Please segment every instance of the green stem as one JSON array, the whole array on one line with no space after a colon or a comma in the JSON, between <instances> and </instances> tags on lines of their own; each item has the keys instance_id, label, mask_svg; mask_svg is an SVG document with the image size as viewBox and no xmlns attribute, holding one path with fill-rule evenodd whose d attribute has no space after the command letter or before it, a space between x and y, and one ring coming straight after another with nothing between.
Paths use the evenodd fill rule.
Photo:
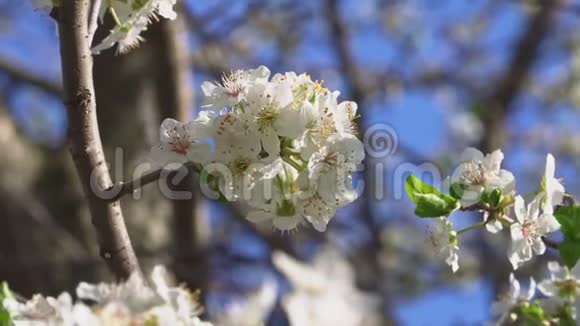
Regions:
<instances>
[{"instance_id":1,"label":"green stem","mask_svg":"<svg viewBox=\"0 0 580 326\"><path fill-rule=\"evenodd\" d=\"M483 221L478 223L477 223L468 227L456 231L458 235L464 233L478 228L485 225L485 221Z\"/></svg>"},{"instance_id":2,"label":"green stem","mask_svg":"<svg viewBox=\"0 0 580 326\"><path fill-rule=\"evenodd\" d=\"M121 27L122 25L118 16L113 6L113 0L108 0L108 9L115 23L118 27Z\"/></svg>"},{"instance_id":3,"label":"green stem","mask_svg":"<svg viewBox=\"0 0 580 326\"><path fill-rule=\"evenodd\" d=\"M287 147L286 147L282 149L282 154L284 155L286 154L291 156L295 156L300 154L300 153L291 149Z\"/></svg>"},{"instance_id":4,"label":"green stem","mask_svg":"<svg viewBox=\"0 0 580 326\"><path fill-rule=\"evenodd\" d=\"M301 162L304 166L307 166L308 163L309 162L303 159L301 154L299 153L297 153L295 154L290 155L295 158Z\"/></svg>"},{"instance_id":5,"label":"green stem","mask_svg":"<svg viewBox=\"0 0 580 326\"><path fill-rule=\"evenodd\" d=\"M304 168L297 163L298 162L293 161L290 157L286 156L282 156L282 158L285 162L289 164L293 167L299 172L301 172L303 169Z\"/></svg>"}]
</instances>

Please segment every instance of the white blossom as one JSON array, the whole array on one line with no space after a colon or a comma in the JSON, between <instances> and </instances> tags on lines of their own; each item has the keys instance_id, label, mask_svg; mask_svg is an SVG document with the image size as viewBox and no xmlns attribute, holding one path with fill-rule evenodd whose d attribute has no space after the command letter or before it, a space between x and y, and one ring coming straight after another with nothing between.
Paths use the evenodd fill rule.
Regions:
<instances>
[{"instance_id":1,"label":"white blossom","mask_svg":"<svg viewBox=\"0 0 580 326\"><path fill-rule=\"evenodd\" d=\"M223 75L220 82L214 82L206 81L202 83L202 91L206 98L206 103L205 107L215 110L220 110L226 107L231 107L245 100L252 88L254 94L261 94L264 96L267 80L270 75L270 70L264 66L257 67L259 68L248 70L236 70Z\"/></svg>"},{"instance_id":2,"label":"white blossom","mask_svg":"<svg viewBox=\"0 0 580 326\"><path fill-rule=\"evenodd\" d=\"M162 325L170 325L211 326L211 323L201 321L198 316L201 312L201 307L198 302L196 296L189 290L181 286L175 287L169 285L167 280L168 278L166 269L162 266L156 266L153 270L151 278L153 284L157 295L164 301L165 305L157 306L152 312L159 320L165 321Z\"/></svg>"},{"instance_id":3,"label":"white blossom","mask_svg":"<svg viewBox=\"0 0 580 326\"><path fill-rule=\"evenodd\" d=\"M540 207L541 197L536 197L526 208L522 196L515 196L514 212L517 220L511 226L511 234L512 244L509 250L508 255L509 259L513 266L514 270L533 257L534 254L540 255L545 252L546 247L542 239L543 236L560 228L559 224L552 214L544 213L540 214Z\"/></svg>"},{"instance_id":4,"label":"white blossom","mask_svg":"<svg viewBox=\"0 0 580 326\"><path fill-rule=\"evenodd\" d=\"M577 299L580 294L580 267L577 263L571 270L568 267L560 265L558 262L552 261L547 264L550 274L549 278L541 281L538 286L539 291L546 297L540 301L545 312L552 313L558 313L564 306L572 304L571 311L572 317L577 321L580 308L580 300Z\"/></svg>"},{"instance_id":5,"label":"white blossom","mask_svg":"<svg viewBox=\"0 0 580 326\"><path fill-rule=\"evenodd\" d=\"M357 196L356 192L352 188L351 174L362 161L364 157L364 148L362 142L354 136L348 134L343 136L334 135L327 139L322 147L310 157L308 164L308 178L312 184L313 189L330 205L342 206L355 200Z\"/></svg>"},{"instance_id":6,"label":"white blossom","mask_svg":"<svg viewBox=\"0 0 580 326\"><path fill-rule=\"evenodd\" d=\"M364 157L364 148L361 142L355 135L356 104L352 102L337 103L338 92L330 92L305 74L298 75L292 72L274 75L269 81L270 70L262 66L256 69L237 70L223 77L220 83L205 82L202 86L206 99L206 107L217 114L214 120L214 132L215 150L211 161L213 170L225 170L229 173L214 173L218 179L218 188L228 200L244 199L253 208L246 217L256 223L271 222L275 228L285 231L294 228L307 221L320 231L324 231L337 209L354 201L358 197L352 186L352 173ZM266 185L270 186L271 192L267 198L259 192L266 190ZM243 194L251 194L249 199Z\"/></svg>"},{"instance_id":7,"label":"white blossom","mask_svg":"<svg viewBox=\"0 0 580 326\"><path fill-rule=\"evenodd\" d=\"M445 259L446 264L449 265L454 273L459 269L459 246L457 238L457 232L453 230L451 222L445 217L440 217L431 229L430 240L437 254Z\"/></svg>"},{"instance_id":8,"label":"white blossom","mask_svg":"<svg viewBox=\"0 0 580 326\"><path fill-rule=\"evenodd\" d=\"M145 40L139 35L147 29L148 25L159 16L171 20L175 19L177 15L173 8L178 0L156 0L130 1L115 0L111 1L102 1L100 13L101 21L107 11L114 13L116 25L104 39L98 44L92 48L92 54L98 54L102 51L112 47L117 43L117 53L125 53L137 46Z\"/></svg>"},{"instance_id":9,"label":"white blossom","mask_svg":"<svg viewBox=\"0 0 580 326\"><path fill-rule=\"evenodd\" d=\"M72 298L68 293L63 293L56 298L50 297L45 297L39 294L34 295L28 302L21 303L12 298L5 299L3 303L4 307L8 310L13 317L15 325L32 325L45 323L55 325L62 324L71 326L74 320Z\"/></svg>"},{"instance_id":10,"label":"white blossom","mask_svg":"<svg viewBox=\"0 0 580 326\"><path fill-rule=\"evenodd\" d=\"M552 214L554 211L553 207L561 204L565 195L565 189L561 182L554 177L555 173L555 160L552 154L547 154L546 161L545 172L542 183L542 188L544 196L543 199L543 211L548 214Z\"/></svg>"},{"instance_id":11,"label":"white blossom","mask_svg":"<svg viewBox=\"0 0 580 326\"><path fill-rule=\"evenodd\" d=\"M272 257L274 265L283 273L292 285L292 291L283 297L282 302L283 307L287 314L291 325L297 326L306 325L320 326L333 325L359 325L370 326L379 324L377 316L378 298L360 291L355 285L355 276L351 266L339 252L326 248L318 253L311 265L299 262L281 252L275 252Z\"/></svg>"},{"instance_id":12,"label":"white blossom","mask_svg":"<svg viewBox=\"0 0 580 326\"><path fill-rule=\"evenodd\" d=\"M536 281L531 277L527 293L522 293L519 282L512 272L510 275L510 286L509 291L500 297L499 300L492 304L492 315L499 317L497 325L502 325L507 319L514 308L523 303L528 302L534 297L536 288Z\"/></svg>"},{"instance_id":13,"label":"white blossom","mask_svg":"<svg viewBox=\"0 0 580 326\"><path fill-rule=\"evenodd\" d=\"M552 261L547 264L550 273L550 277L540 282L538 288L542 294L548 297L552 297L556 296L564 299L573 300L576 296L580 294L580 265L577 264L571 271L568 267L560 265L558 262Z\"/></svg>"},{"instance_id":14,"label":"white blossom","mask_svg":"<svg viewBox=\"0 0 580 326\"><path fill-rule=\"evenodd\" d=\"M486 155L474 148L467 148L461 155L460 161L462 162L454 173L452 178L452 182L458 182L466 187L460 200L463 207L467 207L478 203L484 190L490 191L494 189L500 189L504 195L512 192L515 186L515 182L513 174L507 170L501 169L501 163L504 157L502 151L498 150Z\"/></svg>"},{"instance_id":15,"label":"white blossom","mask_svg":"<svg viewBox=\"0 0 580 326\"><path fill-rule=\"evenodd\" d=\"M273 202L273 208L266 208L250 211L245 218L255 223L263 223L267 221L271 221L275 228L281 231L288 231L296 228L303 220L303 218L296 207L296 203L291 200L285 199L281 199L281 200Z\"/></svg>"},{"instance_id":16,"label":"white blossom","mask_svg":"<svg viewBox=\"0 0 580 326\"><path fill-rule=\"evenodd\" d=\"M161 144L152 150L152 159L159 165L176 162L175 167L188 162L200 163L209 177L210 189L219 192L220 197L233 201L242 200L252 208L246 218L256 223L270 223L279 230L288 231L308 221L317 231L324 231L337 209L355 201L358 195L352 184L352 174L364 158L364 146L357 137L355 123L357 107L356 103L347 101L338 104L338 91L331 92L305 74L286 73L274 75L270 80L270 70L263 65L255 69L236 70L222 77L221 82L204 82L202 86L206 104L195 120L184 125L173 120L166 120L161 129ZM207 152L209 140L212 145L212 153Z\"/></svg>"},{"instance_id":17,"label":"white blossom","mask_svg":"<svg viewBox=\"0 0 580 326\"><path fill-rule=\"evenodd\" d=\"M200 119L192 121L188 123L182 123L173 119L165 119L161 125L160 130L160 144L152 148L150 155L151 160L155 163L155 165L162 168L173 169L179 168L183 163L192 162L202 164L206 163L210 155L210 145L206 142L201 142L209 136L208 127L202 116Z\"/></svg>"},{"instance_id":18,"label":"white blossom","mask_svg":"<svg viewBox=\"0 0 580 326\"><path fill-rule=\"evenodd\" d=\"M261 151L261 144L258 135L243 132L241 133L236 132L237 122L233 122L233 114L228 114L218 118L219 126L214 136L215 144L215 152L212 161L216 173L219 177L219 189L225 198L232 201L243 195L244 191L249 191L254 185L256 181L260 170L267 170L276 166L267 166L267 161L262 159L260 155Z\"/></svg>"},{"instance_id":19,"label":"white blossom","mask_svg":"<svg viewBox=\"0 0 580 326\"><path fill-rule=\"evenodd\" d=\"M100 43L91 49L92 53L98 55L102 51L110 48L117 44L117 48L116 52L119 54L124 54L135 48L145 40L140 34L147 29L149 22L148 18L142 16L141 18L132 20L131 22L121 26L116 26L111 30L110 34L103 39Z\"/></svg>"},{"instance_id":20,"label":"white blossom","mask_svg":"<svg viewBox=\"0 0 580 326\"><path fill-rule=\"evenodd\" d=\"M278 179L274 181L274 195L267 205L255 205L261 209L252 211L246 217L252 221L258 223L271 220L276 228L285 231L294 228L306 220L317 230L321 232L325 231L328 223L335 214L337 208L353 202L357 197L357 193L352 187L352 180L351 173L364 157L363 145L355 136L340 137L336 135L328 139L320 150L312 155L305 170L296 178L297 172L292 166L285 166L280 172Z\"/></svg>"},{"instance_id":21,"label":"white blossom","mask_svg":"<svg viewBox=\"0 0 580 326\"><path fill-rule=\"evenodd\" d=\"M164 326L180 325L185 326L211 326L210 323L201 321L198 317L200 310L197 298L186 289L179 287L169 287L165 281L165 269L159 266L154 268L152 275L152 281L155 287L151 289L136 273L125 282L109 284L108 283L92 284L82 282L78 286L76 292L78 298L87 301L90 305L80 302L73 303L71 296L66 292L55 298L36 295L29 301L21 303L12 298L4 300L3 304L13 318L16 326L32 325L93 326L120 325L146 325L150 324Z\"/></svg>"},{"instance_id":22,"label":"white blossom","mask_svg":"<svg viewBox=\"0 0 580 326\"><path fill-rule=\"evenodd\" d=\"M246 218L255 223L262 223L269 222L277 229L283 231L288 231L293 229L303 222L303 217L300 215L298 197L296 193L297 189L296 180L297 173L295 169L279 161L279 166L275 171L264 178L257 182L252 190L248 203L252 208L248 213Z\"/></svg>"},{"instance_id":23,"label":"white blossom","mask_svg":"<svg viewBox=\"0 0 580 326\"><path fill-rule=\"evenodd\" d=\"M496 218L489 220L490 218L490 213L487 211L483 211L482 217L484 222L486 222L485 226L487 231L494 234L499 232L503 229L503 225L502 221Z\"/></svg>"}]
</instances>

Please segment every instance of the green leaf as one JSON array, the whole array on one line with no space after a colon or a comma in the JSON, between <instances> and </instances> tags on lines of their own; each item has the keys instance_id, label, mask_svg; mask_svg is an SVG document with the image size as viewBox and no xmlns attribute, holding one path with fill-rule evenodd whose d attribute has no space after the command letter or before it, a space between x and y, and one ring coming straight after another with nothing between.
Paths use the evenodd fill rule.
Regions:
<instances>
[{"instance_id":1,"label":"green leaf","mask_svg":"<svg viewBox=\"0 0 580 326\"><path fill-rule=\"evenodd\" d=\"M3 303L4 299L10 298L14 298L6 282L2 282L0 288L0 326L10 325L11 319L11 318L10 314L8 310L4 308Z\"/></svg>"},{"instance_id":2,"label":"green leaf","mask_svg":"<svg viewBox=\"0 0 580 326\"><path fill-rule=\"evenodd\" d=\"M542 323L545 319L545 315L542 308L538 302L534 302L530 304L525 304L521 306L521 312L524 320L530 324L538 325L542 325Z\"/></svg>"},{"instance_id":3,"label":"green leaf","mask_svg":"<svg viewBox=\"0 0 580 326\"><path fill-rule=\"evenodd\" d=\"M451 196L459 200L463 196L464 192L467 187L467 185L460 183L453 183L450 187L449 192Z\"/></svg>"},{"instance_id":4,"label":"green leaf","mask_svg":"<svg viewBox=\"0 0 580 326\"><path fill-rule=\"evenodd\" d=\"M574 239L567 239L558 246L561 258L564 262L571 270L574 266L580 258L580 240Z\"/></svg>"},{"instance_id":5,"label":"green leaf","mask_svg":"<svg viewBox=\"0 0 580 326\"><path fill-rule=\"evenodd\" d=\"M561 231L565 236L566 240L571 239L580 240L580 206L575 205L573 206L565 206L561 207L556 211L555 216L561 226Z\"/></svg>"},{"instance_id":6,"label":"green leaf","mask_svg":"<svg viewBox=\"0 0 580 326\"><path fill-rule=\"evenodd\" d=\"M425 183L413 175L411 175L407 178L405 187L407 193L410 198L416 205L415 214L420 217L434 217L447 216L460 206L457 200L453 197L444 193Z\"/></svg>"},{"instance_id":7,"label":"green leaf","mask_svg":"<svg viewBox=\"0 0 580 326\"><path fill-rule=\"evenodd\" d=\"M565 303L562 307L560 307L554 317L557 318L558 324L558 325L563 326L574 326L576 325L575 318L572 316L575 316L575 311L573 306L569 303Z\"/></svg>"}]
</instances>

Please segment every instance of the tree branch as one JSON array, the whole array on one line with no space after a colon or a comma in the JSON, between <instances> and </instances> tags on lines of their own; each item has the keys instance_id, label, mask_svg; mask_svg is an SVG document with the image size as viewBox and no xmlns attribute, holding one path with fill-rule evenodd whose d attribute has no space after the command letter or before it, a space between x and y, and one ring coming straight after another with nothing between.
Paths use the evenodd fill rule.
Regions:
<instances>
[{"instance_id":1,"label":"tree branch","mask_svg":"<svg viewBox=\"0 0 580 326\"><path fill-rule=\"evenodd\" d=\"M61 85L57 82L44 78L43 78L28 70L18 66L18 65L5 58L0 57L0 72L7 74L11 78L17 81L27 83L44 91L52 95L59 96L59 98L62 94L62 89Z\"/></svg>"},{"instance_id":2,"label":"tree branch","mask_svg":"<svg viewBox=\"0 0 580 326\"><path fill-rule=\"evenodd\" d=\"M90 0L63 0L58 12L60 45L64 90L65 104L69 121L68 138L71 153L87 199L92 219L99 241L101 257L105 260L109 268L118 279L125 279L136 272L141 272L125 224L119 201L109 202L100 198L94 189L107 189L113 184L106 164L97 123L95 95L93 81L93 62L88 39L88 26L90 6Z\"/></svg>"},{"instance_id":3,"label":"tree branch","mask_svg":"<svg viewBox=\"0 0 580 326\"><path fill-rule=\"evenodd\" d=\"M99 14L100 12L102 0L92 0L92 2L90 14L89 19L90 19L89 24L88 31L89 29L88 42L91 47L96 32L98 27Z\"/></svg>"},{"instance_id":4,"label":"tree branch","mask_svg":"<svg viewBox=\"0 0 580 326\"><path fill-rule=\"evenodd\" d=\"M350 52L349 44L350 40L347 28L341 18L339 10L339 5L337 0L325 0L326 6L327 20L335 48L343 73L348 78L344 81L348 84L349 94L353 101L357 103L360 107L359 112L362 112L365 99L365 87L355 61ZM365 196L364 196L360 215L366 225L371 236L371 247L376 251L380 248L381 244L380 235L380 230L375 223L372 212L372 194L374 191L373 186L374 174L370 164L371 158L367 156L365 159L366 168L364 173L366 182ZM363 130L362 122L360 118L357 121L359 130Z\"/></svg>"},{"instance_id":5,"label":"tree branch","mask_svg":"<svg viewBox=\"0 0 580 326\"><path fill-rule=\"evenodd\" d=\"M505 131L504 124L506 117L512 109L511 104L516 98L520 91L524 86L533 65L540 53L540 47L542 42L547 36L556 10L560 1L556 0L541 0L537 11L529 20L524 33L515 45L515 49L504 74L499 80L495 89L487 100L487 105L488 109L482 119L485 126L485 134L479 147L485 152L490 152L502 146L505 140Z\"/></svg>"},{"instance_id":6,"label":"tree branch","mask_svg":"<svg viewBox=\"0 0 580 326\"><path fill-rule=\"evenodd\" d=\"M119 200L126 195L132 194L144 186L157 181L162 178L164 171L163 169L156 169L145 174L135 179L128 181L122 181L108 187L98 193L99 197L108 202L114 202ZM201 172L201 167L192 162L188 162L183 165L194 172ZM164 172L169 174L169 170Z\"/></svg>"}]
</instances>

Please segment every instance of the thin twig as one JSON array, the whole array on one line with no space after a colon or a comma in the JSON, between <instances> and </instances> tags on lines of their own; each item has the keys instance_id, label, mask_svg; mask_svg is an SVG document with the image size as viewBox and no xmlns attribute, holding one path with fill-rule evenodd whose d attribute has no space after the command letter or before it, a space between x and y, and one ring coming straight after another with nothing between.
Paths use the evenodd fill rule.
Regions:
<instances>
[{"instance_id":1,"label":"thin twig","mask_svg":"<svg viewBox=\"0 0 580 326\"><path fill-rule=\"evenodd\" d=\"M90 18L88 29L89 33L88 36L88 40L89 46L93 46L92 45L96 31L98 27L98 23L100 11L102 0L92 0L92 3L89 20Z\"/></svg>"},{"instance_id":2,"label":"thin twig","mask_svg":"<svg viewBox=\"0 0 580 326\"><path fill-rule=\"evenodd\" d=\"M148 184L156 181L160 179L163 169L159 169L150 172L136 179L126 182L119 182L104 191L104 193L112 193L117 192L115 195L108 199L109 202L113 202L118 200L122 197L129 194L133 193L140 188ZM105 198L108 196L100 196Z\"/></svg>"},{"instance_id":3,"label":"thin twig","mask_svg":"<svg viewBox=\"0 0 580 326\"><path fill-rule=\"evenodd\" d=\"M124 196L133 193L144 186L154 182L162 178L164 174L164 169L158 169L147 173L135 179L129 181L123 182L119 182L107 188L99 193L98 195L105 200L109 202L114 202L118 200ZM195 172L201 171L201 167L192 162L184 163L184 166L191 169ZM169 171L165 170L165 173L169 173ZM114 194L111 196L107 194Z\"/></svg>"},{"instance_id":4,"label":"thin twig","mask_svg":"<svg viewBox=\"0 0 580 326\"><path fill-rule=\"evenodd\" d=\"M513 103L524 86L535 62L541 54L541 43L550 36L550 29L554 21L554 17L562 1L554 0L540 0L538 4L538 10L530 17L522 35L515 44L514 50L506 70L496 83L496 87L484 102L486 107L485 114L482 118L483 123L486 127L484 136L479 146L483 152L489 152L502 147L506 140L505 122L506 118L514 108Z\"/></svg>"}]
</instances>

